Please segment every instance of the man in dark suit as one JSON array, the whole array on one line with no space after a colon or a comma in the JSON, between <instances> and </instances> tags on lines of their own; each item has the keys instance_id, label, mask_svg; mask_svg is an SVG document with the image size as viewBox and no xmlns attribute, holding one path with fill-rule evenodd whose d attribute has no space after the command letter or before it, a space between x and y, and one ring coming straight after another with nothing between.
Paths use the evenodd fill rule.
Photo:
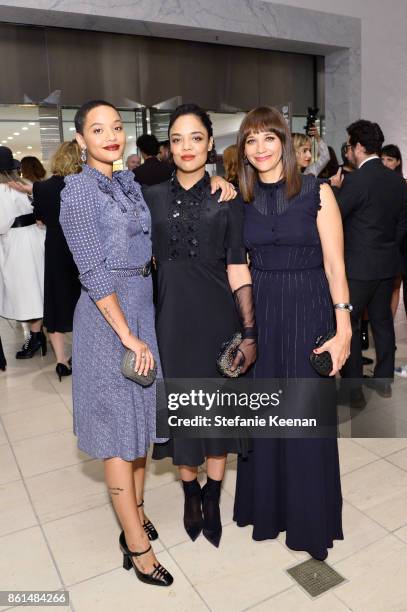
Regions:
<instances>
[{"instance_id":1,"label":"man in dark suit","mask_svg":"<svg viewBox=\"0 0 407 612\"><path fill-rule=\"evenodd\" d=\"M136 144L141 153L144 160L143 164L133 170L136 181L143 185L153 185L164 182L170 178L172 174L172 167L168 164L159 160L157 156L159 152L159 143L157 139L154 135L144 134L137 138Z\"/></svg>"},{"instance_id":2,"label":"man in dark suit","mask_svg":"<svg viewBox=\"0 0 407 612\"><path fill-rule=\"evenodd\" d=\"M382 397L391 397L391 384L394 374L395 335L391 306L394 279L401 271L400 246L407 233L407 186L402 177L384 166L379 157L384 137L379 125L365 120L360 120L353 123L347 128L348 136L347 148L348 158L358 169L348 175L345 182L336 194L342 216L344 227L346 271L350 290L350 300L353 306L352 319L353 334L351 345L351 354L341 373L344 378L354 378L360 380L351 385L351 405L361 409L366 403L360 383L363 376L362 356L360 338L360 321L363 311L367 307L376 349L376 362L373 379L370 383Z\"/></svg>"}]
</instances>

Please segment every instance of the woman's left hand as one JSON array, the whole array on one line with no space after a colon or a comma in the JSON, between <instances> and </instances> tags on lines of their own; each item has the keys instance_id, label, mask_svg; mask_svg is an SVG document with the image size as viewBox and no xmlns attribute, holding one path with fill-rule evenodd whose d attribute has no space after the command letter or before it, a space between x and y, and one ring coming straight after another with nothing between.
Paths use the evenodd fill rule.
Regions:
<instances>
[{"instance_id":1,"label":"woman's left hand","mask_svg":"<svg viewBox=\"0 0 407 612\"><path fill-rule=\"evenodd\" d=\"M232 364L231 368L234 372L240 365L240 374L244 374L251 366L256 361L257 357L257 341L252 338L246 338L240 343L236 350L236 355Z\"/></svg>"},{"instance_id":2,"label":"woman's left hand","mask_svg":"<svg viewBox=\"0 0 407 612\"><path fill-rule=\"evenodd\" d=\"M336 375L344 365L350 354L350 346L352 334L351 331L340 335L336 334L333 338L324 343L321 347L314 349L314 354L320 354L326 351L330 353L332 359L333 367L329 375L331 377Z\"/></svg>"},{"instance_id":3,"label":"woman's left hand","mask_svg":"<svg viewBox=\"0 0 407 612\"><path fill-rule=\"evenodd\" d=\"M219 198L218 202L227 201L233 200L237 194L236 188L230 183L223 178L219 176L214 176L210 178L211 184L211 192L212 196L218 189L221 189L221 194Z\"/></svg>"}]
</instances>

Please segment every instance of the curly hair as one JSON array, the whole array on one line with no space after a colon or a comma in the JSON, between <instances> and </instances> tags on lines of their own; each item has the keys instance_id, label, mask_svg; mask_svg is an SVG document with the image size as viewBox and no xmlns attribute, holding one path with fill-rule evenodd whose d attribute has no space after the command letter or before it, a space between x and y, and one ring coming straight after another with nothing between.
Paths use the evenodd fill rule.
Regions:
<instances>
[{"instance_id":1,"label":"curly hair","mask_svg":"<svg viewBox=\"0 0 407 612\"><path fill-rule=\"evenodd\" d=\"M361 119L355 122L354 122L347 127L347 132L349 136L349 144L354 147L358 143L365 148L366 154L375 154L380 155L384 139L383 132L378 124L367 120Z\"/></svg>"},{"instance_id":2,"label":"curly hair","mask_svg":"<svg viewBox=\"0 0 407 612\"><path fill-rule=\"evenodd\" d=\"M51 172L56 175L63 177L73 174L77 174L81 171L80 148L76 141L71 141L67 142L63 142L55 152L51 162Z\"/></svg>"}]
</instances>

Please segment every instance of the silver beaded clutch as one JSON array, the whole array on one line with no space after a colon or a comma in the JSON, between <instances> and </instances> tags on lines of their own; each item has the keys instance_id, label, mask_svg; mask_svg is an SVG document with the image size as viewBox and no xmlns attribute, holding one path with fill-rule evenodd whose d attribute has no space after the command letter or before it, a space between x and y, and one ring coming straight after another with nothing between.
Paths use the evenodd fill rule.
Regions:
<instances>
[{"instance_id":1,"label":"silver beaded clutch","mask_svg":"<svg viewBox=\"0 0 407 612\"><path fill-rule=\"evenodd\" d=\"M239 365L233 372L231 369L236 353L237 348L242 341L242 336L240 332L236 332L230 339L222 344L220 353L217 360L217 367L219 371L223 376L231 378L237 378L241 372L241 368Z\"/></svg>"},{"instance_id":2,"label":"silver beaded clutch","mask_svg":"<svg viewBox=\"0 0 407 612\"><path fill-rule=\"evenodd\" d=\"M142 374L138 374L134 369L135 364L136 356L134 352L128 349L125 352L122 360L121 369L122 374L127 378L139 384L144 387L151 385L155 380L157 373L157 365L158 364L154 363L154 368L148 372L149 373L145 376Z\"/></svg>"}]
</instances>

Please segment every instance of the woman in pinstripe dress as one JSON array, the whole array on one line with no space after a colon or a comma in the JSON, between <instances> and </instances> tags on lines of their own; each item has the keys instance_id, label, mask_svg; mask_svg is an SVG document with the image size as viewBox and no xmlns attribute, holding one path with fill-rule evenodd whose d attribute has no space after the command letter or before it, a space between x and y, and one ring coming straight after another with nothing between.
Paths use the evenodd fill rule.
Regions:
<instances>
[{"instance_id":1,"label":"woman in pinstripe dress","mask_svg":"<svg viewBox=\"0 0 407 612\"><path fill-rule=\"evenodd\" d=\"M245 242L250 252L258 329L258 357L253 374L255 378L314 378L319 376L311 367L309 356L317 336L326 334L334 328L336 315L336 335L317 351L330 351L333 363L332 377L341 368L349 354L351 331L349 310L334 310L333 304L348 304L349 296L344 266L341 216L331 189L313 176L300 176L296 170L295 157L290 134L284 119L276 109L265 107L250 111L241 125L238 138L239 160L239 185L245 202ZM343 539L341 519L342 504L337 439L295 438L253 439L253 449L247 460L239 457L234 517L239 526L253 525L253 539L258 540L276 538L281 531L286 531L286 545L295 550L304 550L317 559L325 559L334 539Z\"/></svg>"}]
</instances>

